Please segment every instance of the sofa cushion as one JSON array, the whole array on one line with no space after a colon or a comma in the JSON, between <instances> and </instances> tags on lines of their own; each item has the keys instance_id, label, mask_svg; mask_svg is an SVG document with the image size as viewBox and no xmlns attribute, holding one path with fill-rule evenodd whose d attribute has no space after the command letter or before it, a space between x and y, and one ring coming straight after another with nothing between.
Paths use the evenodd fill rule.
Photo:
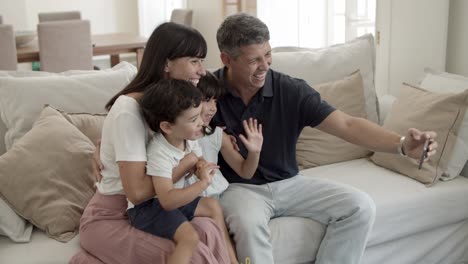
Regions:
<instances>
[{"instance_id":1,"label":"sofa cushion","mask_svg":"<svg viewBox=\"0 0 468 264\"><path fill-rule=\"evenodd\" d=\"M294 77L304 79L307 83L313 87L320 83L341 79L358 70L360 70L363 80L366 103L366 108L368 119L378 124L379 117L376 93L374 82L375 54L373 37L370 33L345 43L319 49L311 49L291 47L281 47L273 48L272 53L273 61L271 67L276 70L290 75Z\"/></svg>"},{"instance_id":2,"label":"sofa cushion","mask_svg":"<svg viewBox=\"0 0 468 264\"><path fill-rule=\"evenodd\" d=\"M102 128L105 118L107 114L80 113L69 113L56 109L58 111L62 114L64 118L77 128L95 144L101 139Z\"/></svg>"},{"instance_id":3,"label":"sofa cushion","mask_svg":"<svg viewBox=\"0 0 468 264\"><path fill-rule=\"evenodd\" d=\"M75 112L89 112L100 113L105 112L103 104L126 85L136 75L136 68L127 62L123 62L110 69L99 71L88 71L74 70L61 73L8 71L0 71L0 155L5 153L6 147L10 148L13 141L19 138L29 130L45 104L51 104L66 111ZM23 219L14 214L0 198L0 235L8 235L11 239L28 238L21 230L30 230L28 223ZM13 225L16 230L10 230ZM5 145L5 140L10 143Z\"/></svg>"},{"instance_id":4,"label":"sofa cushion","mask_svg":"<svg viewBox=\"0 0 468 264\"><path fill-rule=\"evenodd\" d=\"M132 65L128 63L121 63L109 71L73 71L60 74L41 75L30 77L19 77L11 73L9 77L0 77L0 116L7 129L5 136L5 145L7 150L32 127L33 122L39 115L44 105L49 104L68 112L82 112L105 113L104 105L110 98L127 85L136 73L136 68Z\"/></svg>"},{"instance_id":5,"label":"sofa cushion","mask_svg":"<svg viewBox=\"0 0 468 264\"><path fill-rule=\"evenodd\" d=\"M62 243L50 238L42 231L36 228L34 228L30 242L20 244L16 243L12 243L5 237L0 237L0 257L1 263L10 264L10 263L33 264L60 264L69 263L70 259L81 249L78 235L66 243Z\"/></svg>"},{"instance_id":6,"label":"sofa cushion","mask_svg":"<svg viewBox=\"0 0 468 264\"><path fill-rule=\"evenodd\" d=\"M9 237L12 241L17 242L27 242L30 240L31 234L33 227L30 223L27 222L15 213L4 201L0 199L1 200L0 205L0 210L1 214L0 221L0 235Z\"/></svg>"},{"instance_id":7,"label":"sofa cushion","mask_svg":"<svg viewBox=\"0 0 468 264\"><path fill-rule=\"evenodd\" d=\"M302 169L323 165L349 160L361 158L370 154L371 152L359 146L347 142L339 138L314 128L306 127L300 135L296 146L297 150L296 155L298 166ZM318 91L323 99L338 109L350 115L365 118L367 117L362 78L358 71L343 79L316 85L314 89Z\"/></svg>"},{"instance_id":8,"label":"sofa cushion","mask_svg":"<svg viewBox=\"0 0 468 264\"><path fill-rule=\"evenodd\" d=\"M66 242L74 237L78 231L80 217L86 205L94 193L94 184L91 163L95 147L89 139L74 126L67 121L59 112L50 107L46 107L41 113L39 118L34 124L33 128L14 144L10 150L0 157L0 195L17 214L29 221L55 239Z\"/></svg>"},{"instance_id":9,"label":"sofa cushion","mask_svg":"<svg viewBox=\"0 0 468 264\"><path fill-rule=\"evenodd\" d=\"M301 175L324 178L350 185L369 194L376 204L376 220L368 241L367 248L383 244L390 241L394 241L408 236L466 220L468 216L468 206L466 206L466 194L468 187L468 178L459 177L451 181L441 182L434 186L429 188L420 183L398 173L376 165L367 159L360 159L316 167L301 171Z\"/></svg>"},{"instance_id":10,"label":"sofa cushion","mask_svg":"<svg viewBox=\"0 0 468 264\"><path fill-rule=\"evenodd\" d=\"M404 84L383 126L400 134L405 135L408 128L415 127L423 131L434 130L438 135L437 140L439 145L437 153L424 163L422 169L418 170L418 160L403 157L399 155L386 153L375 153L371 158L376 164L401 173L408 176L429 186L435 184L442 174L447 172L449 161L455 157L454 148L456 144L463 144L465 149L468 148L468 143L460 139L460 131L468 103L468 91L457 94L440 94L432 93L416 87Z\"/></svg>"},{"instance_id":11,"label":"sofa cushion","mask_svg":"<svg viewBox=\"0 0 468 264\"><path fill-rule=\"evenodd\" d=\"M440 72L426 67L425 72L425 76L421 82L420 86L424 89L436 93L459 93L468 89L468 78L464 76L444 72ZM468 149L464 144L460 143L455 145L454 150L454 157L449 161L447 173L442 174L441 180L448 180L452 179L461 173L463 175L468 177L468 165L466 158L468 155ZM468 143L468 116L466 113L460 133L460 137L463 141ZM462 171L463 165L466 168Z\"/></svg>"}]
</instances>

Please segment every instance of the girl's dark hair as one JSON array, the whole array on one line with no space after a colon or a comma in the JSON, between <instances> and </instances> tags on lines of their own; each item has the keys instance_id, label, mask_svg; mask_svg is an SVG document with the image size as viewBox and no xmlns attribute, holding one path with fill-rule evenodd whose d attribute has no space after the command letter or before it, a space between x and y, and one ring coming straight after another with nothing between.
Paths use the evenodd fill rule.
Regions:
<instances>
[{"instance_id":1,"label":"girl's dark hair","mask_svg":"<svg viewBox=\"0 0 468 264\"><path fill-rule=\"evenodd\" d=\"M203 96L199 90L195 88L191 82L183 80L169 79L164 79L150 86L146 89L139 101L141 111L143 116L151 130L155 132L160 132L160 123L164 121L174 123L179 115L184 111L192 107L198 107L200 104Z\"/></svg>"},{"instance_id":2,"label":"girl's dark hair","mask_svg":"<svg viewBox=\"0 0 468 264\"><path fill-rule=\"evenodd\" d=\"M208 101L212 98L217 99L224 95L225 91L224 87L216 76L212 73L208 71L207 71L205 76L201 77L197 86L197 87L201 92L203 94L204 100Z\"/></svg>"},{"instance_id":3,"label":"girl's dark hair","mask_svg":"<svg viewBox=\"0 0 468 264\"><path fill-rule=\"evenodd\" d=\"M143 92L149 87L164 78L164 70L167 60L171 60L183 57L192 57L205 58L207 53L207 44L200 32L193 28L171 22L167 22L160 25L154 30L147 43L139 69L134 79L122 90L113 97L105 106L109 111L116 99L121 95L137 92Z\"/></svg>"},{"instance_id":4,"label":"girl's dark hair","mask_svg":"<svg viewBox=\"0 0 468 264\"><path fill-rule=\"evenodd\" d=\"M211 72L207 71L205 76L201 77L197 86L197 87L201 92L205 101L208 101L213 98L213 99L217 99L221 97L221 96L225 94L225 90L224 87L217 77L213 74ZM208 126L204 126L203 131L204 135L209 135L214 134L215 130Z\"/></svg>"}]
</instances>

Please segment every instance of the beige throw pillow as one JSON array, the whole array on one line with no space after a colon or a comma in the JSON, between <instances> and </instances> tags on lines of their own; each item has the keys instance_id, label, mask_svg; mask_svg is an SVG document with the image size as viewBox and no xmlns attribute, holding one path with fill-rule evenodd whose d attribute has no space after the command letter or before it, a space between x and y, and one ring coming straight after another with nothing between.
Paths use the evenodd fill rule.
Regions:
<instances>
[{"instance_id":1,"label":"beige throw pillow","mask_svg":"<svg viewBox=\"0 0 468 264\"><path fill-rule=\"evenodd\" d=\"M87 137L65 119L61 113L50 107L45 107L31 130L15 143L12 148L0 157L0 195L16 213L46 232L49 236L59 241L66 242L73 238L78 231L80 217L85 207L94 193L91 163L92 157L95 147Z\"/></svg>"},{"instance_id":2,"label":"beige throw pillow","mask_svg":"<svg viewBox=\"0 0 468 264\"><path fill-rule=\"evenodd\" d=\"M63 115L65 119L66 119L86 136L95 144L101 139L102 130L103 124L107 114L85 113L69 113L56 109L58 111Z\"/></svg>"},{"instance_id":3,"label":"beige throw pillow","mask_svg":"<svg viewBox=\"0 0 468 264\"><path fill-rule=\"evenodd\" d=\"M325 133L314 128L306 127L302 132L298 140L296 147L297 148L296 155L298 166L302 169L360 158L370 155L371 152L363 148L345 141L332 135ZM341 80L320 84L314 87L321 95L322 99L326 101L338 109L350 115L358 117L366 118L366 106L364 93L363 82L360 72L357 71Z\"/></svg>"},{"instance_id":4,"label":"beige throw pillow","mask_svg":"<svg viewBox=\"0 0 468 264\"><path fill-rule=\"evenodd\" d=\"M438 134L437 139L439 146L436 155L432 156L429 161L424 164L422 169L418 171L418 161L413 159L400 156L396 154L382 153L376 153L371 157L372 161L376 164L408 176L429 186L434 185L441 176L443 172L447 170L449 162L454 152L453 150L459 136L459 131L462 124L468 103L468 91L456 94L436 94L404 83L402 89L385 121L383 126L400 134L406 134L408 128L413 127L417 128L423 131L433 130Z\"/></svg>"}]
</instances>

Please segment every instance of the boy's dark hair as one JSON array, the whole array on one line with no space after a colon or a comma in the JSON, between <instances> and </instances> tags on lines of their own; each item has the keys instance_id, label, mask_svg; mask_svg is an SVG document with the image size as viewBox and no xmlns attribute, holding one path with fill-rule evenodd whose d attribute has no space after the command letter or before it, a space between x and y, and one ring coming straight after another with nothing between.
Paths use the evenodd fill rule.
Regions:
<instances>
[{"instance_id":1,"label":"boy's dark hair","mask_svg":"<svg viewBox=\"0 0 468 264\"><path fill-rule=\"evenodd\" d=\"M203 99L207 101L208 101L212 98L217 99L224 95L225 91L224 87L216 76L212 73L208 71L207 71L205 76L201 77L197 86L197 87L201 92L203 95Z\"/></svg>"},{"instance_id":2,"label":"boy's dark hair","mask_svg":"<svg viewBox=\"0 0 468 264\"><path fill-rule=\"evenodd\" d=\"M200 105L203 95L191 82L182 80L170 79L164 79L147 88L139 100L141 111L143 116L151 130L155 132L161 132L160 127L160 123L164 121L174 123L177 117L184 111L192 107L197 107Z\"/></svg>"}]
</instances>

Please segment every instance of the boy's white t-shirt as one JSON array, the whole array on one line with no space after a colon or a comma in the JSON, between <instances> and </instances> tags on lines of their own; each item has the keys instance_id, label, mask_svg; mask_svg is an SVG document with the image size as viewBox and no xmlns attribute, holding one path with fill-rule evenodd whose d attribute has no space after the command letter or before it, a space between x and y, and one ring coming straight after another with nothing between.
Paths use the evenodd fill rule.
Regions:
<instances>
[{"instance_id":1,"label":"boy's white t-shirt","mask_svg":"<svg viewBox=\"0 0 468 264\"><path fill-rule=\"evenodd\" d=\"M202 156L202 151L197 140L186 140L185 151L181 150L170 144L161 133L156 133L150 142L147 148L147 175L154 176L158 176L172 179L172 170L179 165L179 162L192 151L198 157ZM193 181L189 179L197 176L192 176L188 178L183 177L173 184L174 188L183 188L187 186Z\"/></svg>"},{"instance_id":2,"label":"boy's white t-shirt","mask_svg":"<svg viewBox=\"0 0 468 264\"><path fill-rule=\"evenodd\" d=\"M223 131L221 127L216 127L214 133L210 135L206 135L198 140L199 144L202 148L203 154L204 159L212 163L217 164L218 162L218 155L222 145ZM218 168L215 173L214 177L212 178L212 182L207 189L203 192L203 196L211 196L218 197L225 190L226 190L229 184Z\"/></svg>"},{"instance_id":3,"label":"boy's white t-shirt","mask_svg":"<svg viewBox=\"0 0 468 264\"><path fill-rule=\"evenodd\" d=\"M124 194L117 161L139 161L146 162L147 158L146 151L150 131L141 114L139 104L134 98L124 95L122 95L115 101L104 122L102 132L100 155L104 168L101 172L103 178L96 184L99 192L105 195Z\"/></svg>"}]
</instances>

